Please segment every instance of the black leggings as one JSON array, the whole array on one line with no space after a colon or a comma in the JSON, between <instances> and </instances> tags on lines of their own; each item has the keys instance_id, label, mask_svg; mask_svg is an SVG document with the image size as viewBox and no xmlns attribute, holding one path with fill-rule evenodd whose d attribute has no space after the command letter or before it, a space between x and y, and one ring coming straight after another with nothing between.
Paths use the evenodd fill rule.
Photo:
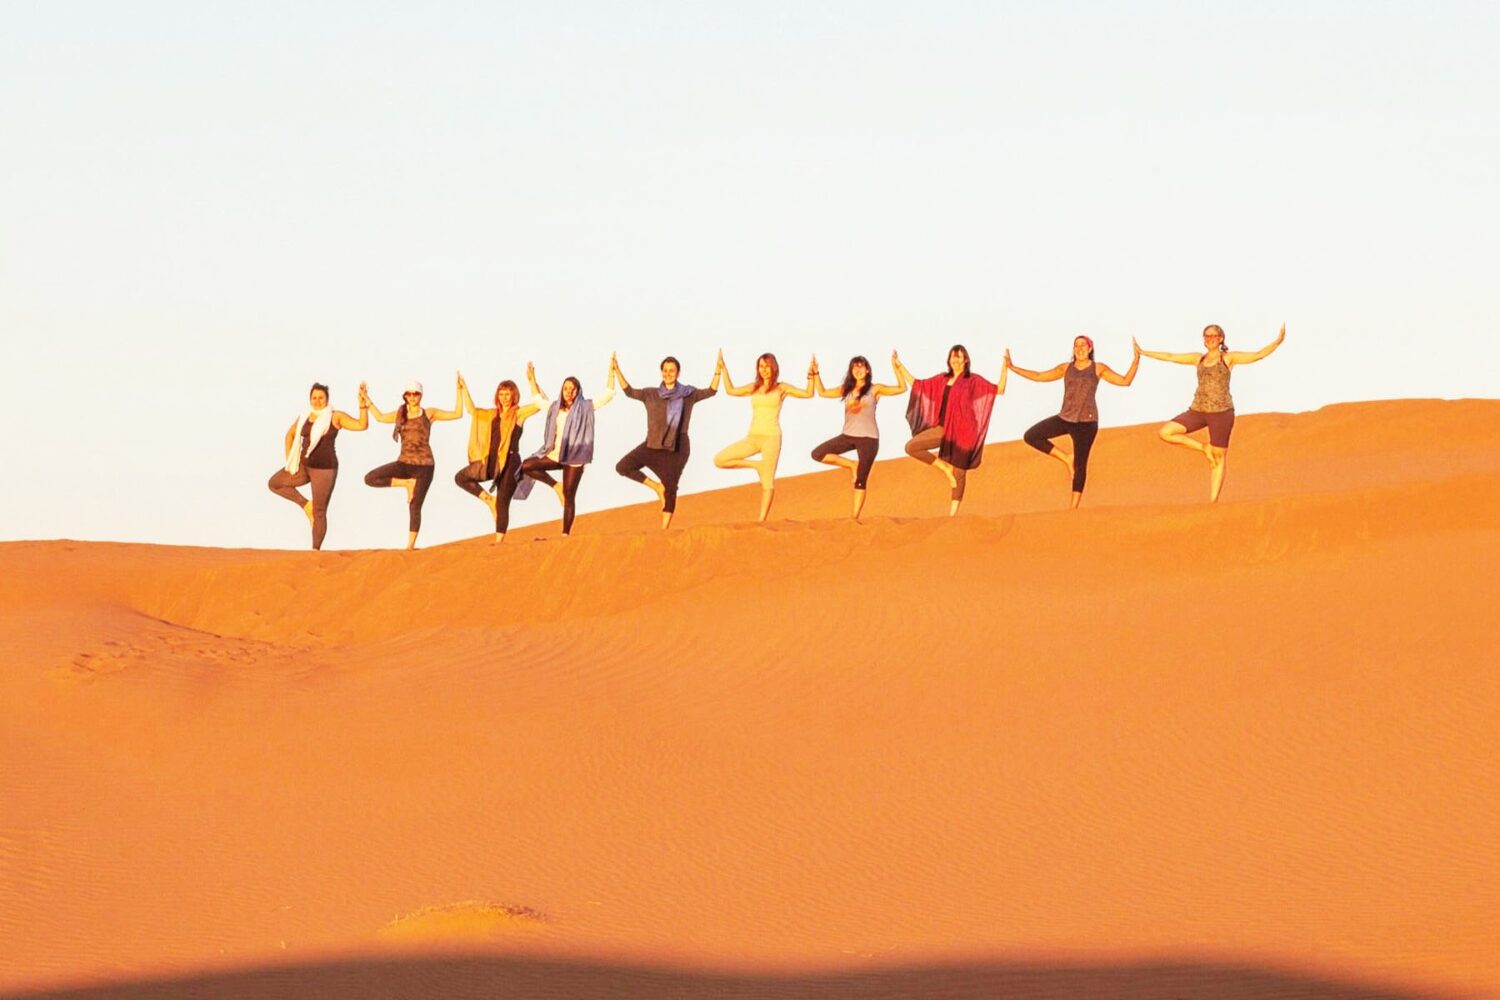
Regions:
<instances>
[{"instance_id":1,"label":"black leggings","mask_svg":"<svg viewBox=\"0 0 1500 1000\"><path fill-rule=\"evenodd\" d=\"M494 477L493 490L496 498L495 511L495 530L498 535L508 532L509 508L513 496L520 482L521 461L518 454L509 455L503 469Z\"/></svg>"},{"instance_id":2,"label":"black leggings","mask_svg":"<svg viewBox=\"0 0 1500 1000\"><path fill-rule=\"evenodd\" d=\"M337 468L309 468L304 464L296 474L286 472L284 468L277 471L268 482L269 490L303 508L307 501L296 488L311 483L313 516L312 535L312 547L315 551L321 548L327 529L326 512L337 477Z\"/></svg>"},{"instance_id":3,"label":"black leggings","mask_svg":"<svg viewBox=\"0 0 1500 1000\"><path fill-rule=\"evenodd\" d=\"M433 480L434 470L433 465L418 465L399 462L385 464L369 472L365 478L366 485L373 487L390 487L395 479L415 479L415 486L409 506L409 532L419 532L421 525L421 512L425 498Z\"/></svg>"},{"instance_id":4,"label":"black leggings","mask_svg":"<svg viewBox=\"0 0 1500 1000\"><path fill-rule=\"evenodd\" d=\"M1098 421L1075 422L1066 420L1059 416L1054 416L1036 423L1024 433L1025 443L1048 455L1055 449L1049 439L1067 434L1071 437L1074 447L1072 492L1083 493L1087 475L1087 465L1091 449L1098 431Z\"/></svg>"},{"instance_id":5,"label":"black leggings","mask_svg":"<svg viewBox=\"0 0 1500 1000\"><path fill-rule=\"evenodd\" d=\"M480 497L484 491L481 486L482 482L493 479L493 470L487 468L484 462L473 462L461 468L455 473L454 481L457 486L476 497Z\"/></svg>"},{"instance_id":6,"label":"black leggings","mask_svg":"<svg viewBox=\"0 0 1500 1000\"><path fill-rule=\"evenodd\" d=\"M562 470L563 504L562 534L566 535L570 533L575 514L575 502L577 490L585 468L581 465L565 465L545 457L531 457L523 461L521 467L522 474L546 484L550 487L556 487L556 482L548 471Z\"/></svg>"},{"instance_id":7,"label":"black leggings","mask_svg":"<svg viewBox=\"0 0 1500 1000\"><path fill-rule=\"evenodd\" d=\"M877 455L879 443L878 438L862 437L841 434L815 447L811 453L813 460L821 462L828 454L839 454L852 450L857 451L857 466L853 488L857 490L866 490L867 479Z\"/></svg>"},{"instance_id":8,"label":"black leggings","mask_svg":"<svg viewBox=\"0 0 1500 1000\"><path fill-rule=\"evenodd\" d=\"M643 484L646 478L641 469L649 469L655 473L665 488L662 511L666 513L674 513L679 482L690 453L690 442L685 435L680 435L677 451L651 448L642 443L621 459L616 466L617 474Z\"/></svg>"}]
</instances>

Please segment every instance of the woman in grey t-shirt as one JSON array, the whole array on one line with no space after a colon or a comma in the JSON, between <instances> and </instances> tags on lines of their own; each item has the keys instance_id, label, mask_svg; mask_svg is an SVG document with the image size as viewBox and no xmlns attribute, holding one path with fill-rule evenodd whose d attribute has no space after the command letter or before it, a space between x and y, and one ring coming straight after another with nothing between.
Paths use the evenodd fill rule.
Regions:
<instances>
[{"instance_id":1,"label":"woman in grey t-shirt","mask_svg":"<svg viewBox=\"0 0 1500 1000\"><path fill-rule=\"evenodd\" d=\"M879 437L876 408L880 398L905 393L911 380L894 350L890 358L898 380L898 385L873 384L870 362L863 356L856 356L850 360L842 385L832 389L826 388L821 381L815 358L812 368L815 389L823 398L841 398L844 408L844 421L841 434L815 447L811 454L815 461L848 469L853 476L853 494L852 517L858 520L865 502L868 476L878 451ZM848 451L856 452L857 460L843 456Z\"/></svg>"}]
</instances>

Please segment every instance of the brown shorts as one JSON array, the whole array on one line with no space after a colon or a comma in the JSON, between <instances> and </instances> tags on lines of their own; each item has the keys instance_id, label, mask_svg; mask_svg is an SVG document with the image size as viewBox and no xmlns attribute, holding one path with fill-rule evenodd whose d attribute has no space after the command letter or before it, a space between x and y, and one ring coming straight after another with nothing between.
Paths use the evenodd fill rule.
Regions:
<instances>
[{"instance_id":1,"label":"brown shorts","mask_svg":"<svg viewBox=\"0 0 1500 1000\"><path fill-rule=\"evenodd\" d=\"M1235 413L1233 409L1221 412L1207 413L1190 409L1174 417L1173 421L1182 425L1189 434L1208 427L1210 444L1215 447L1228 448L1235 420Z\"/></svg>"}]
</instances>

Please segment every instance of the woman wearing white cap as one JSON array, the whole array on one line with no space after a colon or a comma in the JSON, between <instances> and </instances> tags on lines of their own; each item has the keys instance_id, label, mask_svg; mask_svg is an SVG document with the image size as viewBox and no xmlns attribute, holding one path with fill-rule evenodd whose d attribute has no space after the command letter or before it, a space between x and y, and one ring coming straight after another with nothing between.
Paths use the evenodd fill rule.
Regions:
<instances>
[{"instance_id":1,"label":"woman wearing white cap","mask_svg":"<svg viewBox=\"0 0 1500 1000\"><path fill-rule=\"evenodd\" d=\"M403 394L403 404L391 412L383 412L371 402L370 411L380 423L395 423L392 436L401 446L397 461L379 467L366 474L365 484L374 487L401 487L407 491L409 514L409 533L407 549L413 549L421 526L421 509L433 478L435 461L430 445L430 431L433 422L457 419L461 414L462 382L460 377L457 400L452 410L425 408L421 405L423 386L415 380L407 384Z\"/></svg>"}]
</instances>

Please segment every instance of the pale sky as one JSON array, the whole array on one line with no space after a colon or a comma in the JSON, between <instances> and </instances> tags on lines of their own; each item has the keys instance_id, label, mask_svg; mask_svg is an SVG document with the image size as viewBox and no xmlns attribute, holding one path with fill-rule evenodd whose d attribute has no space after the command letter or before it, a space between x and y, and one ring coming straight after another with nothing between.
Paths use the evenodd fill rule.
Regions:
<instances>
[{"instance_id":1,"label":"pale sky","mask_svg":"<svg viewBox=\"0 0 1500 1000\"><path fill-rule=\"evenodd\" d=\"M635 383L652 384L662 354L682 357L687 381L706 384L719 346L742 381L760 350L774 350L794 381L815 351L832 382L853 353L869 354L884 381L892 346L918 376L935 373L956 340L992 380L1008 345L1018 364L1039 369L1064 360L1074 333L1090 333L1104 361L1123 369L1133 335L1151 350L1194 351L1205 323L1223 324L1234 349L1258 349L1287 321L1289 342L1267 361L1234 374L1238 412L1301 411L1345 400L1495 395L1494 288L1500 269L1500 17L1492 3L554 3L0 3L0 351L12 384L9 478L0 536L305 548L306 521L264 486L282 460L282 436L315 380L333 384L335 405L354 411L359 380L389 409L409 377L425 381L431 404L450 406L456 368L485 396L532 359L549 394L570 373L598 392L612 348ZM327 549L403 545L405 506L360 480L397 453L388 428L342 437ZM435 429L436 479L424 513L423 545L482 534L484 511L451 483L468 439L465 420ZM623 398L599 413L598 456L579 493L583 512L648 498L611 467L644 434L643 408ZM1162 422L1188 405L1192 371L1146 361L1132 389L1100 389L1103 426ZM750 402L722 397L698 408L685 492L753 482L752 474L713 469L713 452L745 434ZM782 474L812 470L808 450L840 429L836 401L788 401ZM1000 442L1057 410L1061 389L1013 380L989 431ZM882 459L901 454L903 401L882 408ZM517 525L557 517L556 498L543 490L512 510Z\"/></svg>"}]
</instances>

